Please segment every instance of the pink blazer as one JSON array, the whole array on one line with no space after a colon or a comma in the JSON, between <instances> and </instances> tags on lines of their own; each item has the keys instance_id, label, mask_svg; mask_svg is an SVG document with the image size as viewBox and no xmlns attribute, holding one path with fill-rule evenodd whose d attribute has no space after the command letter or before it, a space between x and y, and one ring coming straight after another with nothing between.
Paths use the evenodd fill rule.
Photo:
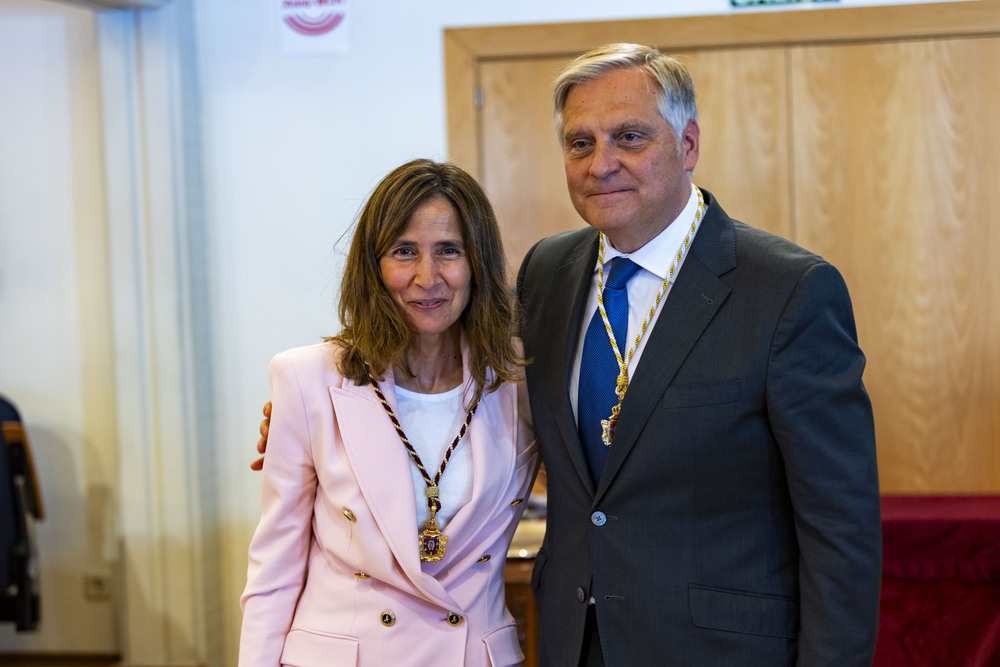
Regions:
<instances>
[{"instance_id":1,"label":"pink blazer","mask_svg":"<svg viewBox=\"0 0 1000 667\"><path fill-rule=\"evenodd\" d=\"M441 531L449 538L444 559L423 572L418 555L418 526L409 457L371 386L359 386L338 373L335 345L322 344L281 352L270 363L272 410L267 455L262 477L262 515L250 546L247 586L241 599L243 614L239 666L424 665L508 666L523 661L514 621L503 601L506 550L525 505L538 465L538 451L522 386L508 385L484 397L461 445L472 449L473 497ZM392 408L397 408L392 374L380 385ZM467 349L463 343L467 388L469 383Z\"/></svg>"}]
</instances>

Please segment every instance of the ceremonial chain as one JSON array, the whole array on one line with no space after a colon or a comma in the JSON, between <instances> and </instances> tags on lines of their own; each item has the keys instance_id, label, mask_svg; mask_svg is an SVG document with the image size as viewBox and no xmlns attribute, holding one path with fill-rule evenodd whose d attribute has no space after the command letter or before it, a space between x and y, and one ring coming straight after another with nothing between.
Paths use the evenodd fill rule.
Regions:
<instances>
[{"instance_id":1,"label":"ceremonial chain","mask_svg":"<svg viewBox=\"0 0 1000 667\"><path fill-rule=\"evenodd\" d=\"M430 515L418 537L420 559L425 562L436 562L444 557L448 537L441 534L438 523L435 518L436 514L441 508L438 483L454 451L465 434L479 403L479 400L469 410L457 436L447 450L433 481L416 451L405 434L398 419L366 364L368 376L375 392L415 465L420 472L426 485L425 494Z\"/></svg>"},{"instance_id":2,"label":"ceremonial chain","mask_svg":"<svg viewBox=\"0 0 1000 667\"><path fill-rule=\"evenodd\" d=\"M679 265L683 259L700 224L704 209L703 195L699 188L694 187L698 200L698 207L689 230L675 256L664 281L631 347L628 351L627 357L623 358L618 346L604 306L603 295L605 236L602 231L599 236L599 253L597 262L598 280L597 292L598 298L598 307L620 370L617 380L616 391L618 402L613 408L609 419L601 420L602 430L602 441L605 446L611 446L614 428L617 423L622 403L628 388L628 366L665 292Z\"/></svg>"}]
</instances>

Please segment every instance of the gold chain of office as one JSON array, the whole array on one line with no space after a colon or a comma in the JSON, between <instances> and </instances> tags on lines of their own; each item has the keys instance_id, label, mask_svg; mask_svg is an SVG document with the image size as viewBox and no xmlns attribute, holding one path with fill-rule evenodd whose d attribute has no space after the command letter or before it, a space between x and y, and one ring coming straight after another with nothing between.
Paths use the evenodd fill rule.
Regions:
<instances>
[{"instance_id":1,"label":"gold chain of office","mask_svg":"<svg viewBox=\"0 0 1000 667\"><path fill-rule=\"evenodd\" d=\"M425 562L436 562L444 557L448 537L441 533L439 522L434 518L441 507L439 489L439 482L454 451L464 436L479 404L478 400L468 411L466 417L457 435L447 450L434 478L430 477L418 454L405 434L399 421L366 363L366 369L374 391L408 452L411 459L423 477L425 484L425 491L430 517L424 524L424 529L418 533L418 545L421 560Z\"/></svg>"},{"instance_id":2,"label":"gold chain of office","mask_svg":"<svg viewBox=\"0 0 1000 667\"><path fill-rule=\"evenodd\" d=\"M703 217L704 201L701 189L694 187L698 200L698 206L689 230L675 256L667 274L644 321L631 347L628 351L627 357L623 358L607 315L603 300L605 236L602 231L599 236L599 251L597 263L598 279L597 293L598 297L598 307L619 367L619 374L617 378L616 391L618 402L613 408L609 419L601 420L602 430L602 441L605 446L610 446L613 438L613 433L629 383L628 366L646 331L649 323L661 301L662 297L687 251Z\"/></svg>"}]
</instances>

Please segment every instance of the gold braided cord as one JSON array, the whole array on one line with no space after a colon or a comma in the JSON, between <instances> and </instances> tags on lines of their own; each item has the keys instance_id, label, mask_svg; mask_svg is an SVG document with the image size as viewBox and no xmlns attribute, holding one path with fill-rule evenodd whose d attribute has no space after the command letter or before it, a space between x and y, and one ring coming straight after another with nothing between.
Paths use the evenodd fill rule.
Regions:
<instances>
[{"instance_id":1,"label":"gold braided cord","mask_svg":"<svg viewBox=\"0 0 1000 667\"><path fill-rule=\"evenodd\" d=\"M598 278L598 307L620 370L620 382L624 377L625 385L619 385L619 399L623 398L627 388L628 366L646 331L649 323L654 315L671 280L684 257L699 226L704 212L704 202L702 193L699 188L695 187L698 200L698 207L688 232L669 269L668 274L656 296L654 302L641 326L640 330L627 354L627 359L623 359L617 343L603 303L603 270L605 247L605 236L602 231L599 236L599 253L597 262Z\"/></svg>"}]
</instances>

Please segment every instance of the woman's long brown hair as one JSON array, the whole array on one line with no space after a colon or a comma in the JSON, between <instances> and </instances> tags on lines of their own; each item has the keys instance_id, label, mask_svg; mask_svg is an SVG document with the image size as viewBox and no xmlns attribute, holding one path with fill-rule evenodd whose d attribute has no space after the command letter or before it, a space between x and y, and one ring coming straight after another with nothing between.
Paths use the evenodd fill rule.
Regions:
<instances>
[{"instance_id":1,"label":"woman's long brown hair","mask_svg":"<svg viewBox=\"0 0 1000 667\"><path fill-rule=\"evenodd\" d=\"M517 305L506 279L506 261L495 213L483 189L473 177L455 165L420 159L403 164L384 177L374 190L360 213L346 262L338 312L344 330L327 340L341 346L340 370L345 376L360 384L369 383L366 362L377 379L382 379L386 370L394 366L408 372L406 353L415 340L416 332L387 291L381 277L379 260L403 232L412 214L421 204L434 197L444 197L454 205L459 214L466 252L472 275L470 300L460 319L468 341L470 373L476 385L475 399L498 388L502 382L519 381L524 363L514 339L519 327Z\"/></svg>"}]
</instances>

